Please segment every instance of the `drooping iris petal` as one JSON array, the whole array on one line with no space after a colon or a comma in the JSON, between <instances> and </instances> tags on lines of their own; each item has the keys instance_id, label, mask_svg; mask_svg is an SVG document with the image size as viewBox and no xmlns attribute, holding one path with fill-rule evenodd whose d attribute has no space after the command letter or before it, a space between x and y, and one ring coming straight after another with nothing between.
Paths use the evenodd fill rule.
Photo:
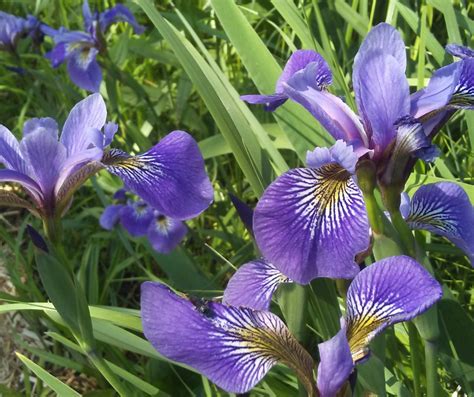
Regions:
<instances>
[{"instance_id":1,"label":"drooping iris petal","mask_svg":"<svg viewBox=\"0 0 474 397\"><path fill-rule=\"evenodd\" d=\"M112 230L116 225L119 222L122 209L125 205L119 204L117 205L110 205L106 207L100 217L99 222L102 228L108 230Z\"/></svg>"},{"instance_id":2,"label":"drooping iris petal","mask_svg":"<svg viewBox=\"0 0 474 397\"><path fill-rule=\"evenodd\" d=\"M7 128L0 124L0 162L4 164L6 168L17 171L24 174L28 174L29 171L28 166L25 162L21 154L19 144L16 138Z\"/></svg>"},{"instance_id":3,"label":"drooping iris petal","mask_svg":"<svg viewBox=\"0 0 474 397\"><path fill-rule=\"evenodd\" d=\"M445 48L446 52L453 56L455 56L462 59L467 58L474 58L474 50L473 50L468 47L460 45L454 44L448 44Z\"/></svg>"},{"instance_id":4,"label":"drooping iris petal","mask_svg":"<svg viewBox=\"0 0 474 397\"><path fill-rule=\"evenodd\" d=\"M101 130L106 121L107 113L105 102L100 94L92 94L75 105L69 114L63 128L60 140L68 150L68 157L90 148L94 141L94 130Z\"/></svg>"},{"instance_id":5,"label":"drooping iris petal","mask_svg":"<svg viewBox=\"0 0 474 397\"><path fill-rule=\"evenodd\" d=\"M343 387L354 368L354 364L346 334L346 328L342 326L342 329L332 338L318 345L320 357L320 363L318 367L317 382L317 387L321 397L335 397L338 391Z\"/></svg>"},{"instance_id":6,"label":"drooping iris petal","mask_svg":"<svg viewBox=\"0 0 474 397\"><path fill-rule=\"evenodd\" d=\"M153 209L149 207L146 203L142 202L137 202L126 205L121 211L121 222L123 226L132 236L136 237L145 235L149 229L150 224L154 220Z\"/></svg>"},{"instance_id":7,"label":"drooping iris petal","mask_svg":"<svg viewBox=\"0 0 474 397\"><path fill-rule=\"evenodd\" d=\"M40 128L35 131L28 133L22 140L20 144L20 149L24 159L30 166L30 175L38 184L41 187L45 200L53 200L54 189L66 159L67 154L64 145L58 141L54 135L55 131L47 132L42 128ZM47 203L53 205L53 202Z\"/></svg>"},{"instance_id":8,"label":"drooping iris petal","mask_svg":"<svg viewBox=\"0 0 474 397\"><path fill-rule=\"evenodd\" d=\"M305 107L336 140L341 139L353 144L355 146L367 146L367 138L361 123L357 116L354 113L341 99L325 90L316 89L309 86L304 88L300 85L298 89L288 84L285 91L291 99Z\"/></svg>"},{"instance_id":9,"label":"drooping iris petal","mask_svg":"<svg viewBox=\"0 0 474 397\"><path fill-rule=\"evenodd\" d=\"M308 81L305 84L311 87L319 89L332 83L332 75L328 65L321 55L312 50L297 50L292 54L287 62L281 75L277 81L274 94L268 95L247 95L241 96L241 99L252 104L265 104L265 110L272 111L286 102L289 96L285 92L285 85L296 73L304 69L310 64L312 64L311 73L304 74Z\"/></svg>"},{"instance_id":10,"label":"drooping iris petal","mask_svg":"<svg viewBox=\"0 0 474 397\"><path fill-rule=\"evenodd\" d=\"M92 92L98 92L100 88L100 84L102 80L102 73L99 65L95 58L98 52L97 48L91 48L86 55L80 53L76 56L71 57L68 61L67 66L68 72L72 81L79 87Z\"/></svg>"},{"instance_id":11,"label":"drooping iris petal","mask_svg":"<svg viewBox=\"0 0 474 397\"><path fill-rule=\"evenodd\" d=\"M281 283L290 282L289 278L284 275L280 272L270 263L263 259L259 259L248 262L239 268L229 281L224 292L223 303L234 306L239 306L248 307L257 310L268 310L273 294Z\"/></svg>"},{"instance_id":12,"label":"drooping iris petal","mask_svg":"<svg viewBox=\"0 0 474 397\"><path fill-rule=\"evenodd\" d=\"M150 243L155 250L162 253L169 253L182 241L187 233L187 226L181 221L170 218L160 214L155 213L153 218L149 225L147 232L147 236Z\"/></svg>"},{"instance_id":13,"label":"drooping iris petal","mask_svg":"<svg viewBox=\"0 0 474 397\"><path fill-rule=\"evenodd\" d=\"M117 4L117 5L99 14L99 23L101 31L105 32L108 27L113 23L120 22L125 22L130 24L133 28L135 34L139 34L144 33L145 27L137 23L136 19L132 13L127 7L122 4Z\"/></svg>"},{"instance_id":14,"label":"drooping iris petal","mask_svg":"<svg viewBox=\"0 0 474 397\"><path fill-rule=\"evenodd\" d=\"M167 135L156 145L145 153L137 156L131 156L121 151L113 149L104 157L103 162L111 173L120 177L124 182L127 188L136 194L161 213L174 219L183 220L197 216L209 206L213 198L213 189L205 170L203 157L195 140L187 133L183 131L174 131Z\"/></svg>"},{"instance_id":15,"label":"drooping iris petal","mask_svg":"<svg viewBox=\"0 0 474 397\"><path fill-rule=\"evenodd\" d=\"M410 227L417 229L423 229L447 238L461 249L469 256L471 263L474 267L474 210L469 198L465 192L459 185L449 182L441 182L439 183L423 185L416 191L411 200L409 213L406 219Z\"/></svg>"},{"instance_id":16,"label":"drooping iris petal","mask_svg":"<svg viewBox=\"0 0 474 397\"><path fill-rule=\"evenodd\" d=\"M347 310L346 315L347 337L354 362L361 360L367 355L369 342L379 333L388 326L392 324L412 319L426 310L442 297L442 289L438 282L415 260L406 256L394 256L379 261L362 270L353 280L348 290L347 297Z\"/></svg>"},{"instance_id":17,"label":"drooping iris petal","mask_svg":"<svg viewBox=\"0 0 474 397\"><path fill-rule=\"evenodd\" d=\"M316 277L351 278L360 270L353 258L360 252L366 250L369 245L369 226L365 206L361 192L349 173L338 164L333 163L317 168L301 168L290 170L275 180L265 191L256 208L254 216L254 230L257 243L264 257L284 274L299 283L307 283Z\"/></svg>"},{"instance_id":18,"label":"drooping iris petal","mask_svg":"<svg viewBox=\"0 0 474 397\"><path fill-rule=\"evenodd\" d=\"M312 377L313 360L291 335L282 321L272 313L263 311L255 311L248 308L237 308L213 302L192 301L177 295L160 283L147 282L142 284L141 297L141 307L142 321L145 335L159 353L172 360L189 365L206 376L220 387L229 392L240 393L247 392L256 385L275 364L279 361L295 369L307 387L314 389Z\"/></svg>"},{"instance_id":19,"label":"drooping iris petal","mask_svg":"<svg viewBox=\"0 0 474 397\"><path fill-rule=\"evenodd\" d=\"M358 156L354 152L351 146L339 139L331 148L316 148L312 151L307 151L306 162L308 167L315 168L319 168L327 164L336 163L348 171L349 173L354 174L356 166L358 160Z\"/></svg>"}]
</instances>

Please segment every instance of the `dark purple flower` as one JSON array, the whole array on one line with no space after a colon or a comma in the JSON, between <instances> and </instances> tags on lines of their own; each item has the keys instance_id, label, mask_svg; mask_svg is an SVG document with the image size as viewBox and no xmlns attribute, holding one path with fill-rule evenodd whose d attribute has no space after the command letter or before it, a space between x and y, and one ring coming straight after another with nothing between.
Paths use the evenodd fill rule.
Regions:
<instances>
[{"instance_id":1,"label":"dark purple flower","mask_svg":"<svg viewBox=\"0 0 474 397\"><path fill-rule=\"evenodd\" d=\"M282 273L296 282L305 284L317 277L344 278L353 278L360 270L354 258L358 253L366 250L370 243L369 226L363 196L352 175L358 159L351 147L342 141L337 141L332 148L317 149L307 155L308 168L299 168L288 171L275 180L265 191L258 203L255 210L253 223L255 238L263 256Z\"/></svg>"},{"instance_id":2,"label":"dark purple flower","mask_svg":"<svg viewBox=\"0 0 474 397\"><path fill-rule=\"evenodd\" d=\"M465 252L474 267L474 209L466 192L457 184L450 182L439 182L441 183L428 184L420 187L406 204L410 210L405 211L405 218L411 228L416 229L423 229L447 238Z\"/></svg>"},{"instance_id":3,"label":"dark purple flower","mask_svg":"<svg viewBox=\"0 0 474 397\"><path fill-rule=\"evenodd\" d=\"M405 76L406 62L405 46L397 30L388 24L382 23L372 29L363 42L355 58L353 72L353 83L357 106L361 121L343 101L326 90L331 81L331 74L327 65L318 54L312 51L297 51L290 58L280 79L275 93L269 96L255 95L241 97L249 103L266 103L271 111L281 105L288 98L301 104L319 121L336 140L341 139L353 146L355 152L359 157L367 154L376 164L383 168L388 158L400 164L399 156L416 158L420 154L428 152L432 155L436 152L431 144L432 137L454 112L457 108L473 108L474 98L473 58L467 58L436 71L428 87L410 96L408 83ZM393 141L405 139L397 135L409 133L416 134L416 138L406 140L411 144L400 147L398 153L392 153ZM419 121L408 118L411 116L421 120L420 128L406 128L400 133L401 120L406 125L410 119L414 124ZM429 139L420 139L422 133ZM384 179L392 179L390 175Z\"/></svg>"},{"instance_id":4,"label":"dark purple flower","mask_svg":"<svg viewBox=\"0 0 474 397\"><path fill-rule=\"evenodd\" d=\"M87 0L83 4L84 31L69 31L64 28L57 30L49 28L43 29L44 33L52 37L55 43L55 48L45 56L51 61L53 67L57 67L67 61L67 69L72 81L79 87L92 92L98 92L102 78L102 73L96 58L99 53L105 50L105 42L103 36L110 24L122 21L131 24L136 34L143 33L143 27L137 23L132 13L124 5L118 5L101 13L96 12L92 14Z\"/></svg>"},{"instance_id":5,"label":"dark purple flower","mask_svg":"<svg viewBox=\"0 0 474 397\"><path fill-rule=\"evenodd\" d=\"M331 339L319 345L320 359L318 370L317 385L321 397L335 397L337 393L343 386L356 364L364 359L369 353L369 344L372 339L390 325L404 321L410 320L424 312L442 297L442 289L438 282L419 264L411 258L406 256L398 256L384 259L369 266L360 272L353 280L348 290L347 297L347 311L342 323L342 330Z\"/></svg>"},{"instance_id":6,"label":"dark purple flower","mask_svg":"<svg viewBox=\"0 0 474 397\"><path fill-rule=\"evenodd\" d=\"M189 366L200 372L228 392L243 393L253 388L278 361L295 370L307 389L313 392L315 387L312 373L314 366L312 358L297 342L280 319L270 312L254 310L247 308L239 308L201 299L190 299L177 295L164 285L159 283L146 282L141 286L141 316L145 336L159 353L169 359Z\"/></svg>"},{"instance_id":7,"label":"dark purple flower","mask_svg":"<svg viewBox=\"0 0 474 397\"><path fill-rule=\"evenodd\" d=\"M99 94L93 94L74 106L65 123L59 138L57 123L52 118L31 119L24 124L23 139L19 142L8 129L0 125L0 161L6 167L0 170L0 181L18 183L29 193L35 206L42 217L60 217L68 207L74 191L92 174L104 168L119 176L139 195L146 200L151 198L151 205L158 203L160 213L169 216L179 215L183 219L195 216L207 208L212 200L213 190L204 168L204 162L196 142L186 132L176 131L170 134L148 152L143 155L123 157L124 153L120 151L121 157L117 159L106 146L117 129L106 121L107 114L104 101ZM11 205L10 201L1 204ZM155 195L161 196L156 200Z\"/></svg>"},{"instance_id":8,"label":"dark purple flower","mask_svg":"<svg viewBox=\"0 0 474 397\"><path fill-rule=\"evenodd\" d=\"M143 201L134 201L128 200L127 204L113 204L106 207L99 221L102 227L108 230L113 229L119 222L124 227L131 236L137 237L146 236L153 248L160 253L170 253L182 241L187 233L186 225L181 221L166 216L151 207ZM119 200L126 199L123 188L113 196Z\"/></svg>"}]
</instances>

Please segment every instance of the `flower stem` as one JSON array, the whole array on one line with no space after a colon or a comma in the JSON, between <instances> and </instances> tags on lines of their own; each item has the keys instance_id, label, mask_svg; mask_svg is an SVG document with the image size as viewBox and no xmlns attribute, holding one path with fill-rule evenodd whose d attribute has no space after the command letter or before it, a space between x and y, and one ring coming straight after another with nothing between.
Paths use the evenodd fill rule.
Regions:
<instances>
[{"instance_id":1,"label":"flower stem","mask_svg":"<svg viewBox=\"0 0 474 397\"><path fill-rule=\"evenodd\" d=\"M414 397L421 397L421 386L420 382L421 372L420 366L421 360L421 355L419 354L417 337L418 332L415 326L412 322L408 322L409 343L410 347L411 359L411 364L413 376Z\"/></svg>"},{"instance_id":2,"label":"flower stem","mask_svg":"<svg viewBox=\"0 0 474 397\"><path fill-rule=\"evenodd\" d=\"M94 350L87 351L87 355L92 364L99 370L104 377L109 383L117 392L121 396L126 396L130 395L126 387L120 382L116 376L112 371L103 358L96 354Z\"/></svg>"},{"instance_id":3,"label":"flower stem","mask_svg":"<svg viewBox=\"0 0 474 397\"><path fill-rule=\"evenodd\" d=\"M363 195L366 206L368 218L372 229L373 233L379 235L383 234L384 230L383 225L383 220L381 211L376 201L373 191L364 191Z\"/></svg>"},{"instance_id":4,"label":"flower stem","mask_svg":"<svg viewBox=\"0 0 474 397\"><path fill-rule=\"evenodd\" d=\"M427 388L427 397L439 397L439 383L437 369L437 358L438 346L436 342L425 340L425 358L426 366Z\"/></svg>"}]
</instances>

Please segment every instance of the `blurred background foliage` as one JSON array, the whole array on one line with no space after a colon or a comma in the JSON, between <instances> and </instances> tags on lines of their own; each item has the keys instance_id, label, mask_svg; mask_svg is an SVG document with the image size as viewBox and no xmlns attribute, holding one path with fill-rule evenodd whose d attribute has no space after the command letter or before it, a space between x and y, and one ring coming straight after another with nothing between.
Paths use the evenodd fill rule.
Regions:
<instances>
[{"instance_id":1,"label":"blurred background foliage","mask_svg":"<svg viewBox=\"0 0 474 397\"><path fill-rule=\"evenodd\" d=\"M336 80L331 89L352 106L351 75L353 60L361 42L370 27L385 20L398 28L407 46L409 80L412 90L425 86L433 70L452 61L442 48L448 43L474 45L474 3L462 0L383 1L371 0L256 0L250 1L204 0L149 1L125 2L147 30L137 37L126 24L116 24L107 32L108 52L100 60L104 76L101 91L108 105L109 119L119 124L116 147L135 153L145 150L170 131L180 129L190 132L200 144L215 191L215 202L204 214L188 223L190 231L183 244L170 255L156 254L145 239L131 237L119 227L110 233L101 229L97 220L121 182L105 172L90 180L78 193L64 221L66 247L93 308L95 337L117 374L131 384L137 395L202 396L226 395L201 376L162 360L140 334L139 289L141 281L161 279L179 290L196 295L219 297L234 269L255 256L253 242L228 198L231 192L253 207L264 187L282 170L300 165L307 149L331 143L328 135L304 110L289 104L273 116L256 107L250 111L238 98L238 94L272 91L281 67L296 48L312 48L320 51L330 64ZM81 354L52 308L28 303L47 301L35 268L31 244L24 234L27 223L40 228L40 223L25 211L2 208L0 216L0 299L4 301L0 313L18 309L31 309L0 317L0 375L0 395L60 395L49 378L24 357L20 361L13 351L18 351L81 394L92 396L114 395L112 389ZM419 232L417 237L427 248L437 279L443 282L445 290L440 317L442 340L439 368L444 393L474 393L474 272L467 259L447 241ZM53 47L49 38L38 49L27 39L21 41L16 54L0 52L0 122L19 136L27 118L51 116L63 123L71 107L87 94L71 84L64 65L53 70L43 54ZM452 180L462 183L474 203L474 115L460 112L435 139L443 154L432 166L417 164L417 176L409 181L411 191L424 181ZM370 391L379 395L411 395L412 383L408 337L404 324L386 333L385 380L370 376L370 360L357 392ZM82 1L43 0L29 1L1 0L0 10L20 16L33 14L51 26L82 30ZM269 396L296 396L296 379L286 368L277 366L251 394ZM116 4L112 0L90 0L91 7L101 11ZM311 313L317 335L319 325L315 303ZM25 72L19 75L11 67L22 67Z\"/></svg>"}]
</instances>

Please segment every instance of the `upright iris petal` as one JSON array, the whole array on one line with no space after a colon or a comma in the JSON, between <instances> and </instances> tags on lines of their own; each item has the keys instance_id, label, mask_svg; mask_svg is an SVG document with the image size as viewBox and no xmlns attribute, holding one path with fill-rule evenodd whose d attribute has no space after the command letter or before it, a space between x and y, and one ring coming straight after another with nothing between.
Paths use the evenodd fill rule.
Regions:
<instances>
[{"instance_id":1,"label":"upright iris petal","mask_svg":"<svg viewBox=\"0 0 474 397\"><path fill-rule=\"evenodd\" d=\"M352 151L349 146L337 144L327 163L318 162L318 168L299 168L288 171L273 182L266 190L259 201L254 214L254 230L257 243L264 257L286 276L299 283L307 283L316 277L353 278L360 269L354 259L357 254L367 249L369 242L369 226L362 194L351 174L345 167L353 170L358 157L349 155Z\"/></svg>"},{"instance_id":2,"label":"upright iris petal","mask_svg":"<svg viewBox=\"0 0 474 397\"><path fill-rule=\"evenodd\" d=\"M103 162L111 173L121 177L127 188L138 195L161 213L176 219L188 219L196 216L208 207L213 198L213 188L205 171L203 159L196 142L190 135L183 131L174 131L165 137L151 149L143 154L136 156L131 156L119 150L112 150L104 157Z\"/></svg>"},{"instance_id":3,"label":"upright iris petal","mask_svg":"<svg viewBox=\"0 0 474 397\"><path fill-rule=\"evenodd\" d=\"M254 387L277 362L281 362L293 368L310 392L315 391L312 376L314 364L310 355L301 347L278 317L269 312L252 310L248 308L238 308L213 302L194 301L178 296L163 284L147 282L142 285L141 306L142 319L145 336L160 353L170 359L190 366L203 374L220 387L229 392L244 393Z\"/></svg>"},{"instance_id":4,"label":"upright iris petal","mask_svg":"<svg viewBox=\"0 0 474 397\"><path fill-rule=\"evenodd\" d=\"M125 22L130 24L133 28L135 34L140 34L144 32L145 28L137 23L136 19L132 13L127 7L122 4L117 4L117 5L99 14L99 22L101 31L105 32L109 26L113 23L120 22Z\"/></svg>"},{"instance_id":5,"label":"upright iris petal","mask_svg":"<svg viewBox=\"0 0 474 397\"><path fill-rule=\"evenodd\" d=\"M291 281L290 279L277 270L272 264L263 259L257 259L249 262L241 266L229 281L224 293L223 299L223 303L235 306L241 306L251 308L257 310L268 310L271 302L272 296L280 284Z\"/></svg>"},{"instance_id":6,"label":"upright iris petal","mask_svg":"<svg viewBox=\"0 0 474 397\"><path fill-rule=\"evenodd\" d=\"M424 229L447 238L465 252L469 257L472 265L474 266L474 209L470 201L468 196L460 186L454 183L448 182L439 182L441 183L429 184L420 187L415 193L410 203L410 209L406 219L410 227L414 229Z\"/></svg>"},{"instance_id":7,"label":"upright iris petal","mask_svg":"<svg viewBox=\"0 0 474 397\"><path fill-rule=\"evenodd\" d=\"M405 256L397 256L384 259L373 264L363 270L355 277L348 290L347 297L347 310L345 318L342 322L342 329L336 336L319 346L321 361L318 370L318 388L322 397L333 397L345 383L352 370L354 364L364 359L369 352L368 346L371 340L388 326L400 322L410 320L427 310L431 306L442 297L442 289L438 282L419 264L412 258Z\"/></svg>"}]
</instances>

